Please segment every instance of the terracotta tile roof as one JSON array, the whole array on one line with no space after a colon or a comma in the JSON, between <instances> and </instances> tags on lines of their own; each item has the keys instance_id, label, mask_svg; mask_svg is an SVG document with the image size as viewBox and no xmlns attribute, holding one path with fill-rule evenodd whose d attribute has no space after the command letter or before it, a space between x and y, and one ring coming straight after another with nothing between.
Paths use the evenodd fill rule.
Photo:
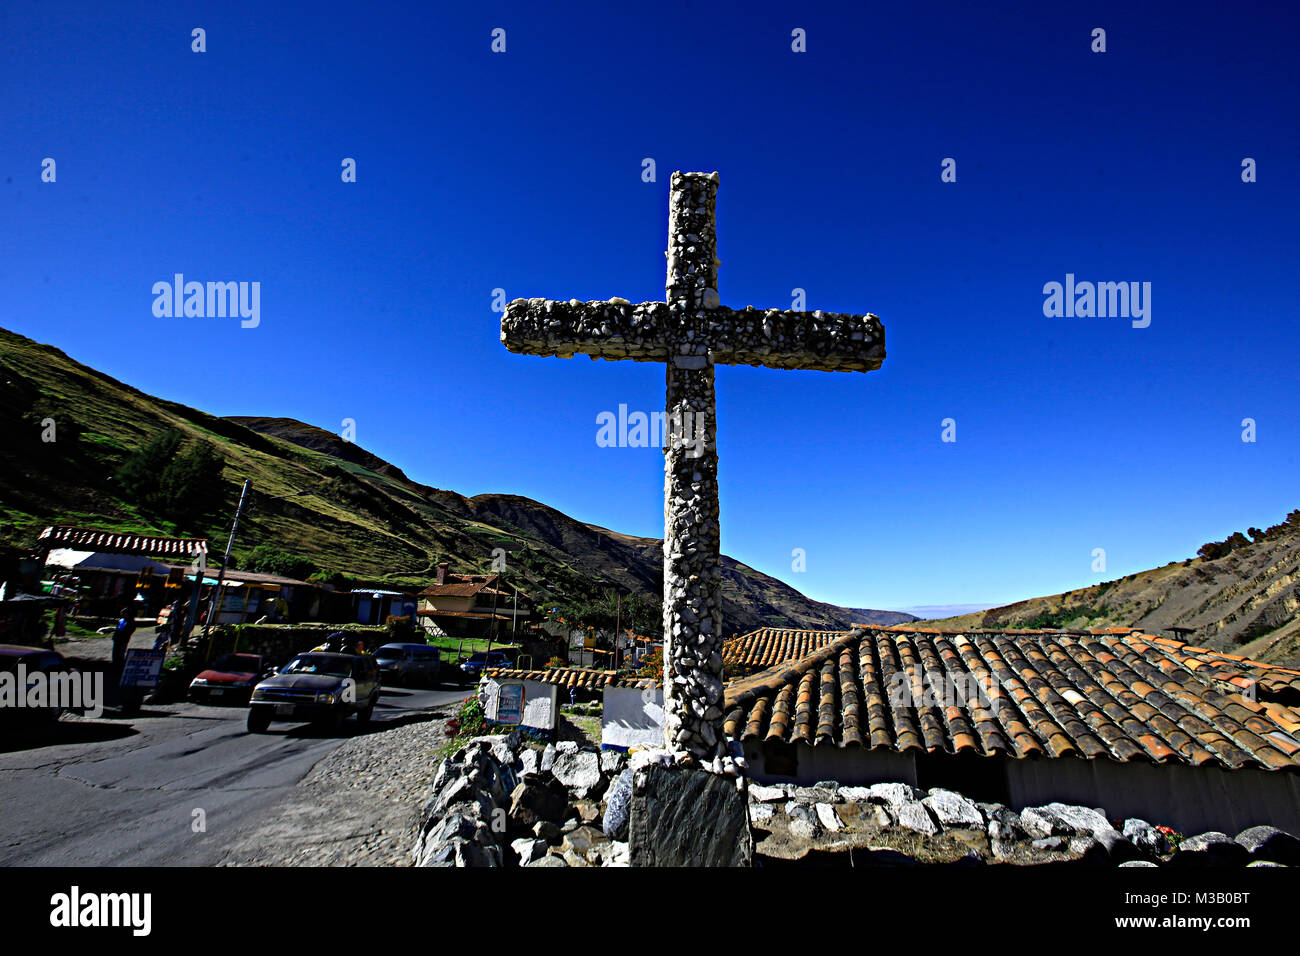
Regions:
<instances>
[{"instance_id":1,"label":"terracotta tile roof","mask_svg":"<svg viewBox=\"0 0 1300 956\"><path fill-rule=\"evenodd\" d=\"M786 661L800 659L817 650L841 635L836 632L801 630L782 628L761 628L723 643L723 659L725 672L728 676L741 675L768 668Z\"/></svg>"},{"instance_id":2,"label":"terracotta tile roof","mask_svg":"<svg viewBox=\"0 0 1300 956\"><path fill-rule=\"evenodd\" d=\"M498 668L486 670L486 675L499 680L528 680L557 685L566 688L600 691L608 686L631 687L641 686L648 678L637 678L612 670L599 670L583 668L557 667L531 670Z\"/></svg>"},{"instance_id":3,"label":"terracotta tile roof","mask_svg":"<svg viewBox=\"0 0 1300 956\"><path fill-rule=\"evenodd\" d=\"M730 683L726 690L724 731L734 739L797 742L820 745L1032 757L1076 756L1235 767L1300 770L1300 712L1282 704L1256 702L1241 694L1236 678L1223 678L1233 659L1130 629L1006 631L973 630L960 632L901 625L892 627L865 627L831 635L834 639L806 657ZM1283 672L1266 679L1286 682L1295 672L1242 661L1243 667ZM1198 673L1218 666L1212 677ZM944 693L954 685L966 693ZM1190 666L1208 654L1213 660Z\"/></svg>"},{"instance_id":4,"label":"terracotta tile roof","mask_svg":"<svg viewBox=\"0 0 1300 956\"><path fill-rule=\"evenodd\" d=\"M416 610L417 615L435 618L463 618L487 620L497 619L503 621L510 621L512 616L508 608L499 611L495 613L488 611L450 611L426 608Z\"/></svg>"},{"instance_id":5,"label":"terracotta tile roof","mask_svg":"<svg viewBox=\"0 0 1300 956\"><path fill-rule=\"evenodd\" d=\"M65 526L51 526L44 529L37 541L45 548L67 548L73 550L150 556L191 557L208 551L208 539L148 536Z\"/></svg>"},{"instance_id":6,"label":"terracotta tile roof","mask_svg":"<svg viewBox=\"0 0 1300 956\"><path fill-rule=\"evenodd\" d=\"M489 595L493 593L493 586L497 579L497 575L485 575L455 576L449 575L444 584L433 584L418 593L420 597L444 596L472 596L484 591ZM503 595L507 592L496 592Z\"/></svg>"},{"instance_id":7,"label":"terracotta tile roof","mask_svg":"<svg viewBox=\"0 0 1300 956\"><path fill-rule=\"evenodd\" d=\"M1154 655L1163 655L1183 667L1196 673L1197 677L1214 682L1225 692L1242 694L1262 702L1282 704L1292 707L1300 705L1300 670L1265 663L1240 656L1209 650L1172 639L1135 634L1132 638L1135 644L1141 641Z\"/></svg>"}]
</instances>

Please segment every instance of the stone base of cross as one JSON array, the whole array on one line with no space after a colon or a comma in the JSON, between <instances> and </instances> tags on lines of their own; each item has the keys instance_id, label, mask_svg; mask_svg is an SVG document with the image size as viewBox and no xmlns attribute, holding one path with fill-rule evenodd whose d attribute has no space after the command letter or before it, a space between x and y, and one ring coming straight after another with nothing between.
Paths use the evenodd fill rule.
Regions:
<instances>
[{"instance_id":1,"label":"stone base of cross","mask_svg":"<svg viewBox=\"0 0 1300 956\"><path fill-rule=\"evenodd\" d=\"M715 211L718 174L678 171L671 178L665 302L632 303L620 298L591 302L520 299L508 303L501 321L501 340L512 352L569 358L579 353L602 359L664 362L667 366L667 421L694 423L694 429L672 428L665 444L664 612L665 746L684 763L722 772L731 765L723 732L722 604L714 378L715 364L749 364L774 368L865 372L878 369L885 357L884 332L877 316L728 308L718 304Z\"/></svg>"}]
</instances>

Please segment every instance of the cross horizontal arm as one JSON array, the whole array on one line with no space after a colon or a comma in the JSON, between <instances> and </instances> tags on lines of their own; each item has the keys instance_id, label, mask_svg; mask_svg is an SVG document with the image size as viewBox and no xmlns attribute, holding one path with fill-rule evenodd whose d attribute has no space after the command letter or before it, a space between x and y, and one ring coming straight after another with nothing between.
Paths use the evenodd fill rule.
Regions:
<instances>
[{"instance_id":1,"label":"cross horizontal arm","mask_svg":"<svg viewBox=\"0 0 1300 956\"><path fill-rule=\"evenodd\" d=\"M500 339L509 351L524 354L570 357L577 353L611 360L666 361L670 353L668 331L671 320L670 306L662 302L633 304L621 299L585 302L576 300L560 301L532 298L509 302L502 317Z\"/></svg>"},{"instance_id":2,"label":"cross horizontal arm","mask_svg":"<svg viewBox=\"0 0 1300 956\"><path fill-rule=\"evenodd\" d=\"M872 314L858 315L816 311L810 312L755 309L751 306L741 310L722 307L706 311L704 335L710 346L711 358L715 364L765 366L770 368L832 371L872 371L880 368L886 355L884 329L878 317Z\"/></svg>"},{"instance_id":3,"label":"cross horizontal arm","mask_svg":"<svg viewBox=\"0 0 1300 956\"><path fill-rule=\"evenodd\" d=\"M877 316L818 312L718 308L703 310L681 323L667 303L653 302L633 304L621 299L585 302L574 300L566 302L535 298L510 301L501 320L501 341L514 353L568 357L579 353L602 359L666 362L671 356L693 354L699 342L707 343L712 362L719 364L767 366L772 368L835 371L869 371L879 369L885 357L884 329Z\"/></svg>"}]
</instances>

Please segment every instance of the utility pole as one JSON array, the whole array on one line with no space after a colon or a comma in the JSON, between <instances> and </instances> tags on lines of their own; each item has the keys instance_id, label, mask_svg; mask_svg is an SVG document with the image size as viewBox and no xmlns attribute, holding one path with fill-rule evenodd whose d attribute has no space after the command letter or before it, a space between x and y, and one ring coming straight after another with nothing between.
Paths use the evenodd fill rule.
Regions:
<instances>
[{"instance_id":1,"label":"utility pole","mask_svg":"<svg viewBox=\"0 0 1300 956\"><path fill-rule=\"evenodd\" d=\"M487 654L491 654L491 639L497 635L497 584L500 579L498 575L491 585L491 627L487 628ZM487 670L487 657L485 653L484 660L484 670Z\"/></svg>"},{"instance_id":2,"label":"utility pole","mask_svg":"<svg viewBox=\"0 0 1300 956\"><path fill-rule=\"evenodd\" d=\"M202 638L206 639L218 610L226 572L245 502L252 482L246 479L243 485L227 546L209 608Z\"/></svg>"},{"instance_id":3,"label":"utility pole","mask_svg":"<svg viewBox=\"0 0 1300 956\"><path fill-rule=\"evenodd\" d=\"M201 602L201 595L202 585L206 571L206 550L198 552L192 564L195 571L195 579L194 588L183 629L178 632L176 628L182 627L178 621L172 632L188 643L189 637L197 621L199 606ZM178 646L182 640L177 640Z\"/></svg>"}]
</instances>

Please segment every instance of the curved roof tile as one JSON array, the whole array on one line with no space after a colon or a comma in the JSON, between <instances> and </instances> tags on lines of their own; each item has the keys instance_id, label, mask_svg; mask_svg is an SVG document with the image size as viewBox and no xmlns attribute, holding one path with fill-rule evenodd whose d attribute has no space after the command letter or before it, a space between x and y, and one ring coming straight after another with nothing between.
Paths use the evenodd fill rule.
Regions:
<instances>
[{"instance_id":1,"label":"curved roof tile","mask_svg":"<svg viewBox=\"0 0 1300 956\"><path fill-rule=\"evenodd\" d=\"M1249 695L1267 685L1279 698L1300 690L1300 672L1205 650L1131 629L993 631L955 631L899 625L857 627L848 632L815 632L762 629L728 644L729 661L774 661L768 668L732 681L727 687L725 731L733 738L950 753L1005 754L1023 758L1065 756L1300 771L1300 711L1277 700L1253 701ZM786 656L799 648L807 652L800 658Z\"/></svg>"}]
</instances>

